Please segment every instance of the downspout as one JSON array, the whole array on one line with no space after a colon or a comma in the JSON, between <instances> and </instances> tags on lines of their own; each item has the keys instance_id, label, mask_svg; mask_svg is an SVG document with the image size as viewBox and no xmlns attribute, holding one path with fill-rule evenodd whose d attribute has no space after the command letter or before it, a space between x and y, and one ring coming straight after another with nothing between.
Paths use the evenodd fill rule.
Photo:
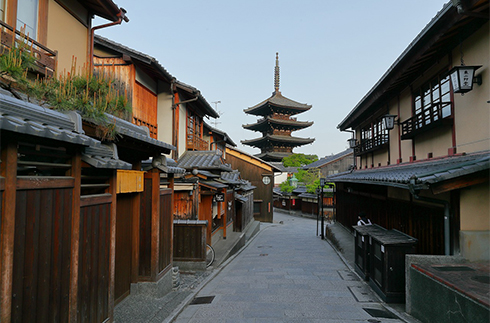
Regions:
<instances>
[{"instance_id":1,"label":"downspout","mask_svg":"<svg viewBox=\"0 0 490 323\"><path fill-rule=\"evenodd\" d=\"M90 51L89 55L90 61L90 71L92 74L94 66L93 60L94 48L94 40L95 30L96 30L112 26L121 24L124 19L125 22L129 22L129 18L124 15L128 12L123 8L118 9L120 10L118 14L117 15L118 19L114 22L109 23L93 27L90 32Z\"/></svg>"},{"instance_id":2,"label":"downspout","mask_svg":"<svg viewBox=\"0 0 490 323\"><path fill-rule=\"evenodd\" d=\"M431 203L440 204L444 205L444 239L445 255L450 255L450 209L449 202L442 200L435 199L424 197L418 196L418 190L414 189L416 177L414 175L410 180L409 186L409 190L413 197L418 200Z\"/></svg>"}]
</instances>

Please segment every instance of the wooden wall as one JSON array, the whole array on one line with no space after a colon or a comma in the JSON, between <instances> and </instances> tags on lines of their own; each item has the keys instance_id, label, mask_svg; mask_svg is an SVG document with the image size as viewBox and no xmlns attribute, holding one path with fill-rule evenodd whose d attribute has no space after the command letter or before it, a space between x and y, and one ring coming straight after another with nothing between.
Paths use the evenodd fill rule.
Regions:
<instances>
[{"instance_id":1,"label":"wooden wall","mask_svg":"<svg viewBox=\"0 0 490 323\"><path fill-rule=\"evenodd\" d=\"M389 199L386 196L386 188L381 186L373 188L374 184L370 186L364 185L353 187L350 193L340 184L337 188L337 202L336 213L337 221L350 229L352 226L357 224L357 217L360 211L365 212L372 222L381 226L387 229L396 229L418 239L416 247L416 253L420 254L437 255L444 255L444 212L443 208L420 204L413 201L405 201Z\"/></svg>"},{"instance_id":2,"label":"wooden wall","mask_svg":"<svg viewBox=\"0 0 490 323\"><path fill-rule=\"evenodd\" d=\"M15 217L14 256L12 285L12 322L67 322L69 313L70 276L72 209L72 202L73 187L58 187L59 181L53 180L49 182L54 188L37 189L33 187L17 190Z\"/></svg>"},{"instance_id":3,"label":"wooden wall","mask_svg":"<svg viewBox=\"0 0 490 323\"><path fill-rule=\"evenodd\" d=\"M78 322L104 322L109 316L110 260L111 238L111 217L112 199L111 194L104 194L93 198L90 197L82 198L80 216L79 273L78 282L79 286L78 291Z\"/></svg>"},{"instance_id":4,"label":"wooden wall","mask_svg":"<svg viewBox=\"0 0 490 323\"><path fill-rule=\"evenodd\" d=\"M174 223L173 251L173 261L205 261L206 233L207 224L180 224Z\"/></svg>"},{"instance_id":5,"label":"wooden wall","mask_svg":"<svg viewBox=\"0 0 490 323\"><path fill-rule=\"evenodd\" d=\"M232 168L239 170L242 178L250 181L252 185L256 186L254 193L255 198L261 201L260 204L260 213L256 213L255 218L256 220L264 222L273 222L273 199L274 175L273 170L269 171L257 165L227 153L226 156L226 163L230 163ZM269 184L265 185L262 181L264 175L269 176L271 180Z\"/></svg>"},{"instance_id":6,"label":"wooden wall","mask_svg":"<svg viewBox=\"0 0 490 323\"><path fill-rule=\"evenodd\" d=\"M172 241L173 237L173 224L172 201L172 191L168 189L166 190L160 190L160 211L159 244L158 273L160 274L169 270L172 265L172 261L173 245Z\"/></svg>"}]
</instances>

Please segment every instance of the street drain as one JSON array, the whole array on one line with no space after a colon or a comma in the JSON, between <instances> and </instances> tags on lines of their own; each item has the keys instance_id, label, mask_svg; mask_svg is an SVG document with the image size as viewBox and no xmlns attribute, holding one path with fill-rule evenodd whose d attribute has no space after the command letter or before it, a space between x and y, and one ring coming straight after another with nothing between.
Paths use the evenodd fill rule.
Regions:
<instances>
[{"instance_id":1,"label":"street drain","mask_svg":"<svg viewBox=\"0 0 490 323\"><path fill-rule=\"evenodd\" d=\"M258 256L268 256L268 254L261 254Z\"/></svg>"},{"instance_id":2,"label":"street drain","mask_svg":"<svg viewBox=\"0 0 490 323\"><path fill-rule=\"evenodd\" d=\"M374 317L380 318L395 319L399 319L399 318L390 312L385 310L369 308L363 308L367 313Z\"/></svg>"},{"instance_id":3,"label":"street drain","mask_svg":"<svg viewBox=\"0 0 490 323\"><path fill-rule=\"evenodd\" d=\"M215 296L206 296L204 297L198 297L194 298L190 304L190 305L194 305L209 304L214 300Z\"/></svg>"}]
</instances>

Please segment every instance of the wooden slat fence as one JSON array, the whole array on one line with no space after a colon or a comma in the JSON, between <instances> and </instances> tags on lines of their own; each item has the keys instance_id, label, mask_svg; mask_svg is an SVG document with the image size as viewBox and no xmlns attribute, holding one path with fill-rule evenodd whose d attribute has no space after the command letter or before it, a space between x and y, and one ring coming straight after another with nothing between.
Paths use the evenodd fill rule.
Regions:
<instances>
[{"instance_id":1,"label":"wooden slat fence","mask_svg":"<svg viewBox=\"0 0 490 323\"><path fill-rule=\"evenodd\" d=\"M174 220L174 236L173 259L175 261L204 261L205 259L206 235L207 221L191 220Z\"/></svg>"},{"instance_id":2,"label":"wooden slat fence","mask_svg":"<svg viewBox=\"0 0 490 323\"><path fill-rule=\"evenodd\" d=\"M72 199L73 187L59 187L57 179L49 182L56 188L32 189L17 190L16 197L16 209L13 276L12 297L12 322L67 322L69 309L70 262Z\"/></svg>"},{"instance_id":3,"label":"wooden slat fence","mask_svg":"<svg viewBox=\"0 0 490 323\"><path fill-rule=\"evenodd\" d=\"M78 295L78 322L104 322L109 316L109 309L110 241L111 194L101 194L97 196L90 196L82 197L81 203L80 220L79 266Z\"/></svg>"}]
</instances>

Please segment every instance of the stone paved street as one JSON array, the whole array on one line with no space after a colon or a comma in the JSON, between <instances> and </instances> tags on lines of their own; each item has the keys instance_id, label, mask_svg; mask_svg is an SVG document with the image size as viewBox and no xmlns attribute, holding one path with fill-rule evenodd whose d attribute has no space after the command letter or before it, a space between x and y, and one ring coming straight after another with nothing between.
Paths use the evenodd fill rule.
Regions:
<instances>
[{"instance_id":1,"label":"stone paved street","mask_svg":"<svg viewBox=\"0 0 490 323\"><path fill-rule=\"evenodd\" d=\"M311 219L291 216L275 211L273 224L262 224L263 228L256 238L238 255L196 295L195 301L208 301L208 304L191 304L186 306L174 322L191 322L333 322L405 322L386 309L366 283L360 280L356 274L352 273L330 244L316 236L316 221ZM375 311L373 317L366 309Z\"/></svg>"}]
</instances>

